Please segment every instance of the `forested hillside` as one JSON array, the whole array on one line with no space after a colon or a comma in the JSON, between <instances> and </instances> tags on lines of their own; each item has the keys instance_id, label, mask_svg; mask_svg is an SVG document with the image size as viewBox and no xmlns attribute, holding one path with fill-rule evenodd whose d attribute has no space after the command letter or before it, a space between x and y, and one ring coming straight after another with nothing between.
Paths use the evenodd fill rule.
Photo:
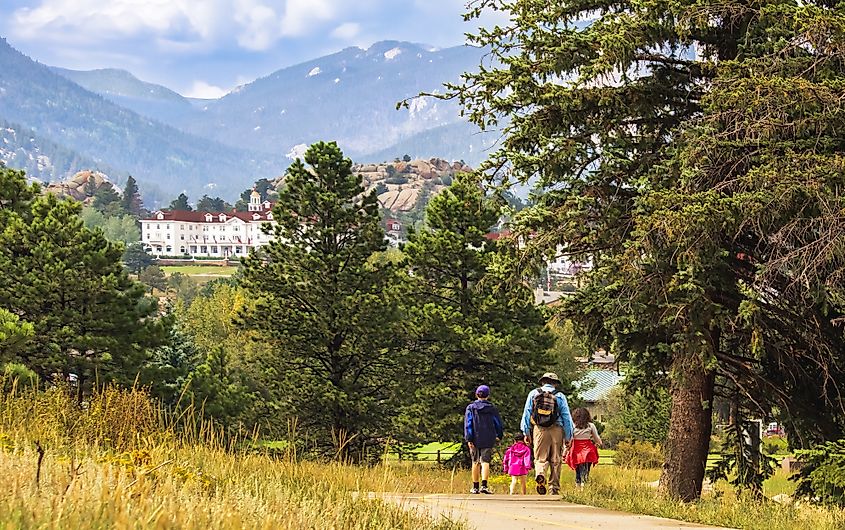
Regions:
<instances>
[{"instance_id":1,"label":"forested hillside","mask_svg":"<svg viewBox=\"0 0 845 530\"><path fill-rule=\"evenodd\" d=\"M112 169L107 166L56 143L39 136L33 131L16 124L10 123L0 119L0 161L9 167L19 168L25 170L28 177L47 182L60 180L83 169L98 169L107 173L114 179L119 182L125 177L123 173Z\"/></svg>"},{"instance_id":2,"label":"forested hillside","mask_svg":"<svg viewBox=\"0 0 845 530\"><path fill-rule=\"evenodd\" d=\"M86 90L16 51L4 41L0 39L0 116L9 121L32 129L39 135L92 159L95 164L106 164L135 175L146 190L152 183L166 192L215 188L218 193L234 194L246 184L261 176L279 173L283 167L280 159L222 145L216 142L190 135L138 115Z\"/></svg>"}]
</instances>

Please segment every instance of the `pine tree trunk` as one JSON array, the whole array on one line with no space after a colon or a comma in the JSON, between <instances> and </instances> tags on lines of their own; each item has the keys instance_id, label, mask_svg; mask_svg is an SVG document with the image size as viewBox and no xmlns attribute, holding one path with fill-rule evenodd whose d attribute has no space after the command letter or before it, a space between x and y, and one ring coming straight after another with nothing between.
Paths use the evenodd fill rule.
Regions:
<instances>
[{"instance_id":1,"label":"pine tree trunk","mask_svg":"<svg viewBox=\"0 0 845 530\"><path fill-rule=\"evenodd\" d=\"M712 425L712 408L715 378L713 372L706 369L703 360L697 355L679 355L674 359L671 370L673 376L670 391L672 402L669 431L666 444L666 460L659 485L672 496L687 502L696 500L700 497L704 476Z\"/></svg>"}]
</instances>

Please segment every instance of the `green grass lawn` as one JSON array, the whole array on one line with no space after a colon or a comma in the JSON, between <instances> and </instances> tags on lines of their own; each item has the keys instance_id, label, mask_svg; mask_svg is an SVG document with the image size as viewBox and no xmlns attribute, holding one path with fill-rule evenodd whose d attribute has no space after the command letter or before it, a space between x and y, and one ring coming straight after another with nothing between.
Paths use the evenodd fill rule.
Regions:
<instances>
[{"instance_id":1,"label":"green grass lawn","mask_svg":"<svg viewBox=\"0 0 845 530\"><path fill-rule=\"evenodd\" d=\"M437 452L440 451L441 460L445 460L449 458L461 449L461 443L445 442L432 442L406 451L403 456L403 460L432 463L437 461ZM397 451L391 449L385 457L385 461L399 461L399 455Z\"/></svg>"},{"instance_id":2,"label":"green grass lawn","mask_svg":"<svg viewBox=\"0 0 845 530\"><path fill-rule=\"evenodd\" d=\"M161 267L165 274L169 276L177 272L188 276L197 277L229 277L239 268L235 266L220 266L198 265L179 265L177 266L163 266Z\"/></svg>"}]
</instances>

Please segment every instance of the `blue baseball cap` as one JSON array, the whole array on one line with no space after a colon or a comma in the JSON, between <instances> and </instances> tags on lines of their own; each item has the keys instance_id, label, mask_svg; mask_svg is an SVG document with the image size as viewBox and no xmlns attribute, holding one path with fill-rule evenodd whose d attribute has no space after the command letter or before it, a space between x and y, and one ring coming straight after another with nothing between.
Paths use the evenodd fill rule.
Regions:
<instances>
[{"instance_id":1,"label":"blue baseball cap","mask_svg":"<svg viewBox=\"0 0 845 530\"><path fill-rule=\"evenodd\" d=\"M475 394L480 397L489 397L490 393L490 390L489 386L485 385L480 385L476 390Z\"/></svg>"}]
</instances>

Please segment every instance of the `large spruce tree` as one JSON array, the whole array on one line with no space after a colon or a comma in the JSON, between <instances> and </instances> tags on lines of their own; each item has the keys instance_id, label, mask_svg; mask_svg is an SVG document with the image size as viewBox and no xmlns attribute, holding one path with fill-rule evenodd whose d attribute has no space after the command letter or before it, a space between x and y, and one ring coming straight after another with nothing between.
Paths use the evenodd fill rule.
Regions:
<instances>
[{"instance_id":1,"label":"large spruce tree","mask_svg":"<svg viewBox=\"0 0 845 530\"><path fill-rule=\"evenodd\" d=\"M426 227L410 235L404 250L411 273L412 299L416 305L414 315L409 321L413 334L412 346L418 362L415 373L420 375L419 383L415 385L416 400L407 413L408 428L422 439L459 439L461 434L461 417L468 401L473 399L475 387L483 383L491 386L495 403L500 407L507 429L518 431L525 396L543 372L548 371L554 361L549 351L554 341L539 308L535 306L532 290L521 282L512 282L497 269L506 255L488 235L502 212L500 201L486 195L477 176L462 173L456 176L451 186L432 199L426 208Z\"/></svg>"},{"instance_id":2,"label":"large spruce tree","mask_svg":"<svg viewBox=\"0 0 845 530\"><path fill-rule=\"evenodd\" d=\"M143 204L136 180L130 175L128 178L121 197L121 205L124 213L131 216L136 219L141 217L143 209Z\"/></svg>"},{"instance_id":3,"label":"large spruce tree","mask_svg":"<svg viewBox=\"0 0 845 530\"><path fill-rule=\"evenodd\" d=\"M401 300L395 280L396 270L391 264L371 259L374 254L385 249L385 236L381 227L376 197L373 193L365 194L361 177L351 172L352 163L333 142L312 144L302 160L295 161L287 171L285 184L274 211L273 241L244 260L243 285L254 303L245 305L244 320L274 350L276 371L285 381L292 415L297 415L302 438L318 448L351 457L361 456L363 447L392 435L392 422L402 410L401 399L404 393L405 359L400 348L403 329L400 315Z\"/></svg>"},{"instance_id":4,"label":"large spruce tree","mask_svg":"<svg viewBox=\"0 0 845 530\"><path fill-rule=\"evenodd\" d=\"M156 303L144 298L144 287L128 279L121 263L122 245L109 243L100 230L87 230L79 216L81 204L67 200L60 200L52 195L33 197L33 189L27 187L22 173L0 168L0 204L4 205L0 235L0 306L32 324L36 338L17 350L15 359L34 371L44 380L76 374L80 390L85 390L97 377L101 382L114 381L131 384L147 357L149 347L155 345L162 336L161 322L155 318Z\"/></svg>"},{"instance_id":5,"label":"large spruce tree","mask_svg":"<svg viewBox=\"0 0 845 530\"><path fill-rule=\"evenodd\" d=\"M510 14L510 23L472 36L473 44L491 47L492 61L451 89L472 120L485 128L504 127L504 141L484 169L539 185L539 203L520 217L520 227L535 257L555 251L559 244L571 255L593 258L596 267L585 288L567 307L568 313L600 345L612 344L621 359L630 363L632 385L670 388L672 411L662 483L671 494L688 501L700 495L710 435L713 400L716 392L766 408L777 403L818 412L808 429L835 436L843 407L834 384L841 337L831 311L842 298L821 275L807 276L807 271L836 271L842 245L830 234L837 202L839 144L834 135L841 69L842 8L828 1L723 2L693 1L583 3L575 1L485 0L474 4L469 19L488 9ZM806 363L821 369L826 384L810 385Z\"/></svg>"}]
</instances>

